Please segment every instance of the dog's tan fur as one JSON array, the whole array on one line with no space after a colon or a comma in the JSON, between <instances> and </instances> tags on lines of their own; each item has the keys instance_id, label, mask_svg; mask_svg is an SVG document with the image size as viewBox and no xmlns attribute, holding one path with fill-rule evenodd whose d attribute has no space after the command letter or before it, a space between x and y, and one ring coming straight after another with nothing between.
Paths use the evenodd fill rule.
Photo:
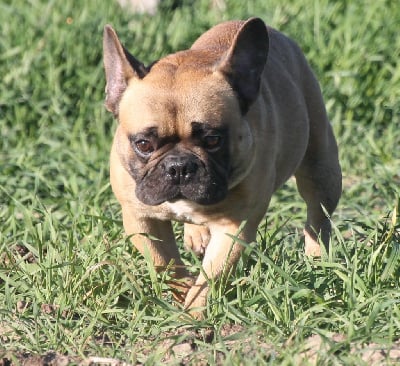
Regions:
<instances>
[{"instance_id":1,"label":"dog's tan fur","mask_svg":"<svg viewBox=\"0 0 400 366\"><path fill-rule=\"evenodd\" d=\"M190 49L167 56L156 63L148 73L142 73L142 65L124 50L112 28L106 25L104 36L104 57L107 81L106 107L119 119L111 154L111 181L113 190L122 207L124 228L135 246L142 253L148 251L156 268L173 268L176 279L188 279L177 286L182 292L185 306L196 316L201 316L201 308L205 307L209 281L229 272L239 258L243 248L233 236L248 243L255 241L257 227L267 208L272 194L291 176L295 175L299 191L307 205L307 220L305 228L305 253L312 255L320 255L319 237L326 246L330 239L330 221L326 214L334 211L341 193L341 174L336 143L326 113L319 86L301 51L294 42L275 30L266 27L260 19L254 18L247 21L231 21L216 26L197 39ZM192 121L204 121L217 127L223 123L229 125L229 152L231 168L227 196L219 202L209 205L203 205L187 199L170 200L153 206L144 203L135 195L136 183L129 171L129 163L137 158L128 137L151 127L157 126L159 136L176 136L175 144L202 160L207 158L207 152L190 141ZM193 283L179 255L170 220L185 221L185 245L199 255L204 255L201 272ZM247 57L260 63L268 50L267 60L259 81L259 86L247 85L253 82L252 65ZM255 87L257 93L246 110L242 110L235 84L240 92L252 94ZM148 171L164 157L164 151L155 151L144 169ZM227 74L235 80L230 83Z\"/></svg>"}]
</instances>

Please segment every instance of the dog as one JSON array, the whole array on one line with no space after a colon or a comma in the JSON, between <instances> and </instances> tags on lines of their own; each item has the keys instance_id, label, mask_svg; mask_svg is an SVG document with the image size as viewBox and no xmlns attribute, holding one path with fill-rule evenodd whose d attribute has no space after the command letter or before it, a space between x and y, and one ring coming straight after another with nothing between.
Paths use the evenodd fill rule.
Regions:
<instances>
[{"instance_id":1,"label":"dog","mask_svg":"<svg viewBox=\"0 0 400 366\"><path fill-rule=\"evenodd\" d=\"M341 174L337 145L326 111L318 82L300 49L295 42L264 23L260 18L251 18L245 21L228 21L215 26L199 37L190 48L167 56L147 67L128 52L110 25L105 25L103 42L106 83L105 106L119 121L115 134L110 159L110 176L112 189L121 205L124 229L136 248L150 259L157 270L170 270L172 276L171 287L188 312L197 318L203 317L210 281L226 276L234 268L244 247L239 243L255 241L257 228L267 209L273 193L294 174L299 192L307 206L307 220L305 226L305 254L320 256L320 242L329 247L331 227L330 218L338 203L341 193ZM200 274L194 279L182 261L175 241L171 220L184 222L184 245L203 258Z\"/></svg>"}]
</instances>

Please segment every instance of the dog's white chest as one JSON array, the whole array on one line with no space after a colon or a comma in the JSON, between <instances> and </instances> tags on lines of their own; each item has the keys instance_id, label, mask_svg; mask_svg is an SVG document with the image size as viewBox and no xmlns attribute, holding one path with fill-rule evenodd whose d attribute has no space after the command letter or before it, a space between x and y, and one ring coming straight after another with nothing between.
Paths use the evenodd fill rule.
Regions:
<instances>
[{"instance_id":1,"label":"dog's white chest","mask_svg":"<svg viewBox=\"0 0 400 366\"><path fill-rule=\"evenodd\" d=\"M165 202L165 205L168 210L170 216L172 220L180 221L190 223L199 224L203 223L204 219L202 219L203 215L199 214L199 205L193 202L186 200L179 200L174 202Z\"/></svg>"}]
</instances>

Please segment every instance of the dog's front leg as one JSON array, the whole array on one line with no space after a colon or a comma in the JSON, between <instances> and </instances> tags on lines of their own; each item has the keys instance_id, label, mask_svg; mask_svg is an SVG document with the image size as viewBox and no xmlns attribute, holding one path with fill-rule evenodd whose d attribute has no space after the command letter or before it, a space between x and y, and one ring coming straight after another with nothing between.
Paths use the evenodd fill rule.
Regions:
<instances>
[{"instance_id":1,"label":"dog's front leg","mask_svg":"<svg viewBox=\"0 0 400 366\"><path fill-rule=\"evenodd\" d=\"M229 222L228 225L225 221L224 223L210 225L211 239L206 249L202 264L202 268L200 273L194 284L190 289L185 300L185 309L188 309L192 316L198 319L203 318L203 311L206 304L209 287L208 282L217 280L222 276L228 275L234 268L241 254L243 247L238 241L250 242L254 240L256 232L257 225L250 225L248 224L241 228L239 223Z\"/></svg>"},{"instance_id":2,"label":"dog's front leg","mask_svg":"<svg viewBox=\"0 0 400 366\"><path fill-rule=\"evenodd\" d=\"M122 211L124 228L126 233L130 238L132 243L143 256L149 255L153 265L157 271L161 271L167 269L171 271L171 276L180 281L171 281L170 286L176 291L175 296L178 300L183 301L182 297L184 297L193 281L181 259L175 240L172 228L171 222L147 218L137 217L132 209L129 207L123 207Z\"/></svg>"}]
</instances>

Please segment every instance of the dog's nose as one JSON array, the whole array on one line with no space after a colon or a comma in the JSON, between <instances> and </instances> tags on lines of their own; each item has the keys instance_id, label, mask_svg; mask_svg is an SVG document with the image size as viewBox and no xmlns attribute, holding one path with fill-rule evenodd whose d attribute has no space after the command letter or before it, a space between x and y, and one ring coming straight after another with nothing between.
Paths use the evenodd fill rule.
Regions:
<instances>
[{"instance_id":1,"label":"dog's nose","mask_svg":"<svg viewBox=\"0 0 400 366\"><path fill-rule=\"evenodd\" d=\"M181 157L177 156L170 156L165 159L164 164L166 176L172 183L177 184L181 184L190 182L198 170L198 166L197 162L190 158Z\"/></svg>"}]
</instances>

